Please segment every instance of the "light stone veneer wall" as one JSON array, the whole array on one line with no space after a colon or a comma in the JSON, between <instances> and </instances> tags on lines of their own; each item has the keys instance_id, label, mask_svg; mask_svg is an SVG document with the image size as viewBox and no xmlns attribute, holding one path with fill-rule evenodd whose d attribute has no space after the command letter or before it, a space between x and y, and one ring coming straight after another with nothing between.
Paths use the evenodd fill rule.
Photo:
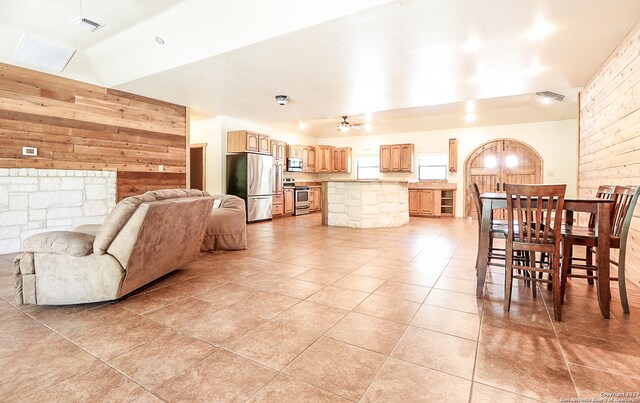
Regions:
<instances>
[{"instance_id":1,"label":"light stone veneer wall","mask_svg":"<svg viewBox=\"0 0 640 403\"><path fill-rule=\"evenodd\" d=\"M18 252L22 240L33 234L47 231L70 230L81 224L101 224L110 210L115 206L116 194L116 171L34 169L30 168L12 169L0 169L0 254Z\"/></svg>"},{"instance_id":2,"label":"light stone veneer wall","mask_svg":"<svg viewBox=\"0 0 640 403\"><path fill-rule=\"evenodd\" d=\"M327 221L329 226L360 228L398 227L409 223L408 192L408 184L401 182L328 182L327 187L328 211Z\"/></svg>"}]
</instances>

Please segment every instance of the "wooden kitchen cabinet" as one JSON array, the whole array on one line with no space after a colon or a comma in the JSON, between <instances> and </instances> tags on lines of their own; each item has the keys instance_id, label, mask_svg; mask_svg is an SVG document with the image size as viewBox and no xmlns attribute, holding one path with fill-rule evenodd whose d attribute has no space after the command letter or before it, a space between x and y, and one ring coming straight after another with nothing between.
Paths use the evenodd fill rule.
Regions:
<instances>
[{"instance_id":1,"label":"wooden kitchen cabinet","mask_svg":"<svg viewBox=\"0 0 640 403\"><path fill-rule=\"evenodd\" d=\"M349 147L338 147L332 149L332 162L333 172L351 173L352 149Z\"/></svg>"},{"instance_id":2,"label":"wooden kitchen cabinet","mask_svg":"<svg viewBox=\"0 0 640 403\"><path fill-rule=\"evenodd\" d=\"M285 214L292 214L294 213L295 203L294 197L295 197L293 188L287 188L283 190L284 207L283 210L284 215Z\"/></svg>"},{"instance_id":3,"label":"wooden kitchen cabinet","mask_svg":"<svg viewBox=\"0 0 640 403\"><path fill-rule=\"evenodd\" d=\"M227 153L244 152L251 152L269 154L270 152L270 139L268 135L261 134L248 131L231 131L227 133Z\"/></svg>"},{"instance_id":4,"label":"wooden kitchen cabinet","mask_svg":"<svg viewBox=\"0 0 640 403\"><path fill-rule=\"evenodd\" d=\"M409 214L412 216L435 217L453 217L455 214L455 189L433 187L435 188L409 188Z\"/></svg>"},{"instance_id":5,"label":"wooden kitchen cabinet","mask_svg":"<svg viewBox=\"0 0 640 403\"><path fill-rule=\"evenodd\" d=\"M288 148L288 157L302 159L303 157L303 147L305 146L299 145L289 145Z\"/></svg>"},{"instance_id":6,"label":"wooden kitchen cabinet","mask_svg":"<svg viewBox=\"0 0 640 403\"><path fill-rule=\"evenodd\" d=\"M316 172L316 146L302 146L302 154L303 168L303 172Z\"/></svg>"},{"instance_id":7,"label":"wooden kitchen cabinet","mask_svg":"<svg viewBox=\"0 0 640 403\"><path fill-rule=\"evenodd\" d=\"M335 150L335 147L329 146L321 145L317 147L317 162L316 166L317 168L317 172L326 173L334 172L335 168L332 160L333 158L333 154Z\"/></svg>"},{"instance_id":8,"label":"wooden kitchen cabinet","mask_svg":"<svg viewBox=\"0 0 640 403\"><path fill-rule=\"evenodd\" d=\"M380 172L413 172L414 168L414 144L396 144L392 145L380 145Z\"/></svg>"},{"instance_id":9,"label":"wooden kitchen cabinet","mask_svg":"<svg viewBox=\"0 0 640 403\"><path fill-rule=\"evenodd\" d=\"M272 215L275 216L279 216L283 214L284 213L284 209L283 200L284 197L282 193L278 194L274 194L272 197Z\"/></svg>"},{"instance_id":10,"label":"wooden kitchen cabinet","mask_svg":"<svg viewBox=\"0 0 640 403\"><path fill-rule=\"evenodd\" d=\"M270 152L272 156L274 161L280 161L285 162L286 158L286 153L287 145L284 141L272 140L270 142Z\"/></svg>"},{"instance_id":11,"label":"wooden kitchen cabinet","mask_svg":"<svg viewBox=\"0 0 640 403\"><path fill-rule=\"evenodd\" d=\"M320 211L322 207L322 192L321 187L310 187L310 193L309 197L310 207L310 212L313 212Z\"/></svg>"}]
</instances>

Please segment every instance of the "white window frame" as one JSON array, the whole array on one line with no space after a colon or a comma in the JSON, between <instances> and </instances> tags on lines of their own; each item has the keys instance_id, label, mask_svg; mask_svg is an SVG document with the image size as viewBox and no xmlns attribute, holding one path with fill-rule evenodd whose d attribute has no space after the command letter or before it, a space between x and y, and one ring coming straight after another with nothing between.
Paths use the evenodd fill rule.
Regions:
<instances>
[{"instance_id":1,"label":"white window frame","mask_svg":"<svg viewBox=\"0 0 640 403\"><path fill-rule=\"evenodd\" d=\"M428 154L422 154L418 156L418 180L422 181L437 180L448 180L448 153L430 153ZM442 168L443 174L444 172L444 177L427 176L426 171L431 168L432 169L436 168L438 169Z\"/></svg>"},{"instance_id":2,"label":"white window frame","mask_svg":"<svg viewBox=\"0 0 640 403\"><path fill-rule=\"evenodd\" d=\"M380 175L380 170L379 155L363 155L356 158L356 178L359 180L374 180L379 179ZM375 168L376 175L375 177L371 176L364 177L364 178L360 176L360 168ZM366 165L361 167L361 163L364 160L370 163L375 161L375 164Z\"/></svg>"}]
</instances>

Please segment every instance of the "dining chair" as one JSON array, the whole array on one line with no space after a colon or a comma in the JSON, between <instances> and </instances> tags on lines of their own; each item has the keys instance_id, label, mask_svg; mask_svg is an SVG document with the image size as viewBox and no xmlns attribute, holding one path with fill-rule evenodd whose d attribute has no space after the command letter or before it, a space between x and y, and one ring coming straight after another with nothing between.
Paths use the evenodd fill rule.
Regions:
<instances>
[{"instance_id":1,"label":"dining chair","mask_svg":"<svg viewBox=\"0 0 640 403\"><path fill-rule=\"evenodd\" d=\"M494 220L492 216L490 227L490 237L488 255L487 261L489 265L504 267L505 249L494 246L494 239L505 239L505 230L508 223L504 220ZM483 205L478 186L475 182L469 185L469 190L472 196L477 214L478 224L478 236L480 236L481 229ZM485 253L478 248L476 263L476 271L481 253ZM503 263L496 263L495 260L499 260Z\"/></svg>"},{"instance_id":2,"label":"dining chair","mask_svg":"<svg viewBox=\"0 0 640 403\"><path fill-rule=\"evenodd\" d=\"M562 230L563 244L563 255L562 266L567 268L567 273L571 275L573 266L579 269L586 265L589 267L593 266L593 249L589 247L585 248L585 257L576 257L574 253L574 246L586 246L581 241L579 236L573 237L572 234L574 231L578 234L587 231L591 231L595 233L594 229L596 224L596 214L592 212L589 216L587 227L571 225L570 224L568 234L565 227ZM595 197L609 200L613 199L614 192L616 187L615 185L600 185L596 193ZM588 285L594 285L594 279L588 277ZM593 276L593 270L586 268L588 276ZM564 301L564 289L561 293L562 301ZM572 246L565 250L564 246ZM567 238L570 239L566 242L563 240ZM612 216L614 212L612 208ZM568 263L564 262L568 259ZM583 262L582 264L575 262ZM562 279L566 279L565 275Z\"/></svg>"},{"instance_id":3,"label":"dining chair","mask_svg":"<svg viewBox=\"0 0 640 403\"><path fill-rule=\"evenodd\" d=\"M640 186L615 186L612 193L610 187L603 186L597 191L603 198L614 199L614 205L612 209L610 228L610 248L618 250L618 260L610 259L610 263L617 267L618 276L609 279L619 282L619 288L620 298L624 313L630 313L626 289L625 269L626 263L626 245L634 209L637 203L640 192ZM563 302L568 277L579 278L584 278L591 281L598 280L597 268L593 263L593 256L598 243L598 239L595 229L595 217L590 217L589 226L585 227L573 226L565 226L562 233L563 241L563 257L562 268L561 297ZM584 260L573 257L573 249L576 245L586 247ZM581 270L579 275L572 270ZM586 273L582 274L583 269ZM585 262L581 264L577 262Z\"/></svg>"},{"instance_id":4,"label":"dining chair","mask_svg":"<svg viewBox=\"0 0 640 403\"><path fill-rule=\"evenodd\" d=\"M513 278L517 278L532 282L532 288L536 287L537 283L552 283L554 316L557 321L561 321L560 278L560 253L561 237L560 233L566 185L527 185L505 184L507 203L507 222L514 222L513 226L507 225L505 230L506 242L506 251L505 268L506 272L505 291L505 310L510 311ZM542 260L536 260L536 253L548 255L548 263L536 265ZM518 259L513 255L518 252L531 256L526 260ZM547 273L549 278L539 277L537 273ZM515 225L520 230L514 231Z\"/></svg>"}]
</instances>

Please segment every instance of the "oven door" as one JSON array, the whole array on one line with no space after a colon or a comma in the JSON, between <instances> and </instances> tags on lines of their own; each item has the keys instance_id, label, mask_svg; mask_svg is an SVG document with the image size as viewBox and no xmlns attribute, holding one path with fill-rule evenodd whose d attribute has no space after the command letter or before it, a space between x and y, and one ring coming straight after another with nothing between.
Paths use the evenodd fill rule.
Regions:
<instances>
[{"instance_id":1,"label":"oven door","mask_svg":"<svg viewBox=\"0 0 640 403\"><path fill-rule=\"evenodd\" d=\"M295 210L294 214L299 215L308 214L310 207L310 193L309 189L295 189Z\"/></svg>"}]
</instances>

